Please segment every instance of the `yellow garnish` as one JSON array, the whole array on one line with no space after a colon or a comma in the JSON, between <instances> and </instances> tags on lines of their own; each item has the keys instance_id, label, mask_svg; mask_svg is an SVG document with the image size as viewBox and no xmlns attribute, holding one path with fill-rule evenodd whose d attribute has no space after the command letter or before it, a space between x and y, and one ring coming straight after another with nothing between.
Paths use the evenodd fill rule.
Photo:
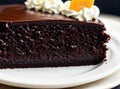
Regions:
<instances>
[{"instance_id":1,"label":"yellow garnish","mask_svg":"<svg viewBox=\"0 0 120 89\"><path fill-rule=\"evenodd\" d=\"M94 0L72 0L70 5L70 9L73 10L77 11L78 12L85 7L90 8L91 8L94 3Z\"/></svg>"}]
</instances>

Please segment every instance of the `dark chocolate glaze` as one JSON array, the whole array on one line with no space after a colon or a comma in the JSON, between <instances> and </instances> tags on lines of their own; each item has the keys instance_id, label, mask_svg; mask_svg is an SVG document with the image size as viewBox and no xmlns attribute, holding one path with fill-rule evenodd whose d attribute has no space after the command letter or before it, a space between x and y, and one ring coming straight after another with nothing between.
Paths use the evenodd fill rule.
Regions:
<instances>
[{"instance_id":1,"label":"dark chocolate glaze","mask_svg":"<svg viewBox=\"0 0 120 89\"><path fill-rule=\"evenodd\" d=\"M9 22L11 21L12 22L28 21L45 20L62 20L60 19L65 20L71 20L71 19L61 15L50 14L39 12L41 11L37 12L31 10L27 10L25 6L23 5L5 5L7 6L3 5L5 6L0 6L0 21Z\"/></svg>"},{"instance_id":2,"label":"dark chocolate glaze","mask_svg":"<svg viewBox=\"0 0 120 89\"><path fill-rule=\"evenodd\" d=\"M0 68L18 68L39 67L46 67L75 66L88 65L92 65L97 64L105 60L106 56L106 52L107 48L105 44L109 41L109 35L104 32L106 30L104 26L99 20L93 21L83 22L60 15L49 14L41 13L42 12L26 11L25 5L9 5L7 6L0 6Z\"/></svg>"},{"instance_id":3,"label":"dark chocolate glaze","mask_svg":"<svg viewBox=\"0 0 120 89\"><path fill-rule=\"evenodd\" d=\"M0 9L0 22L22 22L26 21L24 22L29 21L41 21L45 20L43 21L48 20L46 21L51 20L58 20L62 21L60 20L73 21L79 21L77 20L69 17L63 16L65 15L55 14L51 14L40 12L42 11L29 10L24 6L26 5L4 5L2 6L1 4ZM94 20L92 21L87 21L87 23L94 23L98 24L98 23L102 25L104 25L98 20Z\"/></svg>"}]
</instances>

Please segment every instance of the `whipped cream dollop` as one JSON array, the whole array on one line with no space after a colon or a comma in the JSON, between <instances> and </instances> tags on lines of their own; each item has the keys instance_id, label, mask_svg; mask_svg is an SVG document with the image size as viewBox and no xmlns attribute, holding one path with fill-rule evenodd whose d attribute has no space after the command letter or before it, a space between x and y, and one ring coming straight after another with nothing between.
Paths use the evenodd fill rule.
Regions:
<instances>
[{"instance_id":1,"label":"whipped cream dollop","mask_svg":"<svg viewBox=\"0 0 120 89\"><path fill-rule=\"evenodd\" d=\"M83 9L78 12L74 10L72 10L70 9L70 5L71 1L67 1L63 3L63 1L61 0L27 0L25 3L25 4L28 9L35 9L36 11L40 11L38 10L45 12L52 14L50 13L59 14L65 15L65 16L74 18L79 20L80 21L88 21L93 19L97 19L100 13L100 11L98 7L94 5L90 8L88 8L84 7Z\"/></svg>"},{"instance_id":2,"label":"whipped cream dollop","mask_svg":"<svg viewBox=\"0 0 120 89\"><path fill-rule=\"evenodd\" d=\"M44 12L51 13L59 14L60 13L60 9L63 5L63 4L62 0L27 0L25 3L25 4L28 9L32 9L32 8L36 10L36 11L40 10Z\"/></svg>"},{"instance_id":3,"label":"whipped cream dollop","mask_svg":"<svg viewBox=\"0 0 120 89\"><path fill-rule=\"evenodd\" d=\"M84 7L83 9L78 12L74 10L72 10L70 9L70 5L71 1L66 1L62 7L61 8L61 12L64 16L65 15L69 17L72 17L79 20L80 21L86 21L94 19L97 19L100 13L100 11L98 7L94 5L90 8L88 8Z\"/></svg>"}]
</instances>

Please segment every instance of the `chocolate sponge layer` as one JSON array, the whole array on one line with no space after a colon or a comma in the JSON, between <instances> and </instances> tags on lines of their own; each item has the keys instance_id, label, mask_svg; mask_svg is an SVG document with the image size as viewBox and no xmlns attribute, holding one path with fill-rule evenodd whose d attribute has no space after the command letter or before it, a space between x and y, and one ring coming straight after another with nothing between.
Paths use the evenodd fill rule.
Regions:
<instances>
[{"instance_id":1,"label":"chocolate sponge layer","mask_svg":"<svg viewBox=\"0 0 120 89\"><path fill-rule=\"evenodd\" d=\"M106 55L106 51L107 49L105 43L108 41L109 37L105 32L104 34L105 29L103 25L98 24L88 23L76 21L71 22L67 21L55 21L57 20L52 21L48 20L50 21L27 22L19 23L10 23L0 24L0 68L13 68L38 67L50 67L67 66L71 66L90 65L97 64L101 62L105 59Z\"/></svg>"}]
</instances>

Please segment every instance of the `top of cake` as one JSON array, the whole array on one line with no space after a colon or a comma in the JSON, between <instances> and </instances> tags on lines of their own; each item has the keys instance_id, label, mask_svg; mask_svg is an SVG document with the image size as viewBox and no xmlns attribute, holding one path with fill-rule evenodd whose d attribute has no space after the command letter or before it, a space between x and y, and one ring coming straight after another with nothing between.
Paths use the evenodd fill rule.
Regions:
<instances>
[{"instance_id":1,"label":"top of cake","mask_svg":"<svg viewBox=\"0 0 120 89\"><path fill-rule=\"evenodd\" d=\"M75 2L75 1L79 1L79 0L74 0L70 1L63 2L60 0L27 0L25 3L25 5L6 5L0 6L0 21L3 22L18 22L29 21L33 21L50 20L61 20L78 21L82 21L96 23L99 21L97 19L99 15L99 11L98 7L92 4L91 5L91 6L89 5L88 4L86 8L83 4L84 1L85 1L87 0L80 0L81 1L83 1L83 2L79 2L78 6L79 4L80 6L80 3L82 3L82 5L84 6L77 7L76 3ZM71 5L75 3L76 8L75 6L74 8L74 5ZM95 0L91 0L89 1L93 1Z\"/></svg>"},{"instance_id":2,"label":"top of cake","mask_svg":"<svg viewBox=\"0 0 120 89\"><path fill-rule=\"evenodd\" d=\"M61 15L55 14L51 14L53 15L49 14L40 12L35 11L37 12L30 10L26 10L26 7L23 5L2 5L4 6L0 6L0 21L3 22L17 22L28 21L32 21L47 20L63 20L61 19L66 20L74 20L76 19L72 19Z\"/></svg>"}]
</instances>

